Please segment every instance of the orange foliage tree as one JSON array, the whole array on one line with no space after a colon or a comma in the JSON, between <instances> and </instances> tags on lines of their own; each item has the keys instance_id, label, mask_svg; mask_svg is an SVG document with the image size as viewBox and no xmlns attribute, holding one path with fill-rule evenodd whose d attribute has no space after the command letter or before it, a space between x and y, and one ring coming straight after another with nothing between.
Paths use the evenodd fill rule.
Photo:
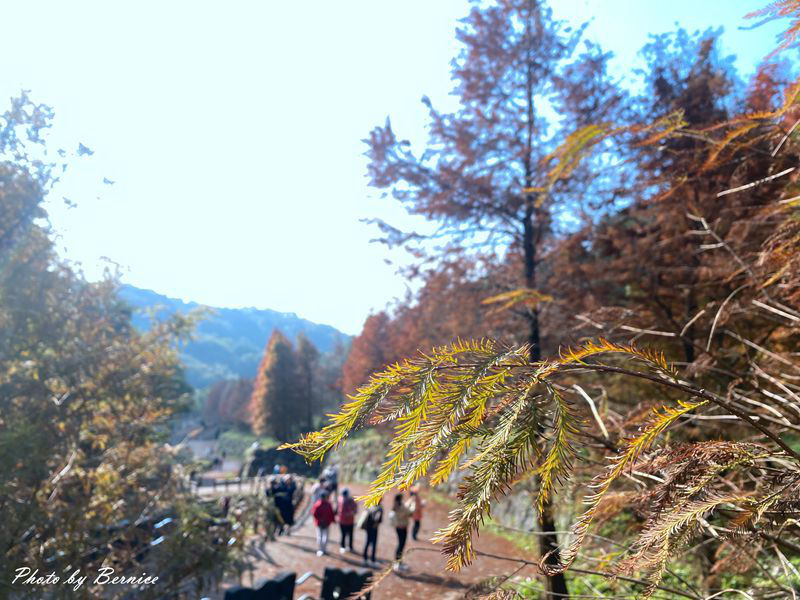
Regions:
<instances>
[{"instance_id":1,"label":"orange foliage tree","mask_svg":"<svg viewBox=\"0 0 800 600\"><path fill-rule=\"evenodd\" d=\"M373 183L388 188L413 211L439 221L459 244L494 235L521 213L493 213L500 207L522 210L523 218L504 260L520 259L525 269L516 287L495 295L495 305L526 310L528 323L537 326L543 298L533 283L554 297L545 306L554 340L574 335L584 338L547 360L536 349L544 336L530 335L522 345L463 340L394 362L374 373L321 431L302 437L293 447L312 461L343 442L351 430L370 423L396 422L384 467L365 498L372 503L394 486L407 487L426 475L436 485L460 468L465 470L450 524L436 534L454 569L470 562L476 554L472 539L496 499L535 475L538 506L544 515L553 493L588 491L565 548L544 544L539 562L551 595L566 583L557 576L566 572L614 580L602 592L615 595L623 581L637 598L664 592L698 600L727 593L731 581L746 581L746 594L793 598L790 564L799 558L800 426L800 370L796 350L800 337L800 239L797 180L800 81L778 89L777 69L763 66L742 105L727 96L733 82L715 55L713 37L697 38L691 62L675 60L666 37L649 48L653 58L647 103L652 123L622 128L588 123L553 150L544 140L535 150L543 182L525 178L524 151L497 161L484 159L515 146L493 130L504 116L489 93L501 81L513 91L529 72L521 60L512 82L498 77L490 53L512 49L530 30L512 11L538 9L537 3L504 2L475 9L461 34L467 48L455 67L465 110L457 115L432 114L434 147L418 158L386 127L372 132L371 149ZM603 211L568 235L554 236L555 202L599 165L583 150L617 142L622 159L625 209ZM596 535L591 528L619 516L629 518L619 541ZM683 554L689 580L670 571L668 562ZM477 55L484 59L481 76L462 67ZM797 2L778 2L768 10L798 12ZM417 240L387 228L391 241ZM503 133L526 131L524 117ZM393 319L382 319L381 330L392 332ZM396 313L411 315L422 303ZM571 106L587 105L575 94ZM423 340L427 330L409 334Z\"/></svg>"}]
</instances>

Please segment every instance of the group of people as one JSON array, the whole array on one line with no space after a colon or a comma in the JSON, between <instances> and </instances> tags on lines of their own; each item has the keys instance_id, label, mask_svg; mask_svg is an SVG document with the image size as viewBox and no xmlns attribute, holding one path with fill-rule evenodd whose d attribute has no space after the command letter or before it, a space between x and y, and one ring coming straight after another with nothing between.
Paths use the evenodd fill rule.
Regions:
<instances>
[{"instance_id":1,"label":"group of people","mask_svg":"<svg viewBox=\"0 0 800 600\"><path fill-rule=\"evenodd\" d=\"M362 555L365 566L379 567L376 557L379 528L384 520L384 511L381 498L374 506L359 510L359 506L348 489L338 490L338 469L328 466L310 491L311 514L317 529L318 556L326 555L330 528L334 523L338 523L341 535L339 553L355 552L354 545L354 534L356 529L364 530L366 538ZM412 489L407 500L401 492L395 495L387 521L396 530L397 540L394 569L398 571L409 570L402 560L410 529L412 539L417 540L421 525L424 503L417 489ZM292 474L287 473L286 468L276 465L272 475L266 478L265 494L273 499L276 511L275 529L277 535L288 534L295 521L295 513L304 493Z\"/></svg>"},{"instance_id":2,"label":"group of people","mask_svg":"<svg viewBox=\"0 0 800 600\"><path fill-rule=\"evenodd\" d=\"M312 514L317 530L318 556L326 555L330 526L334 523L338 523L341 531L340 553L351 552L355 553L353 542L355 528L364 530L366 537L363 553L364 566L377 567L376 554L379 527L383 521L383 509L381 499L376 505L359 512L358 504L347 489L343 489L340 496L336 495L336 485L324 476L312 489ZM396 529L397 543L394 568L398 571L408 570L402 559L408 535L409 523L413 521L411 536L416 541L420 528L424 503L417 490L411 490L407 502L401 492L395 496L388 518L390 525Z\"/></svg>"},{"instance_id":3,"label":"group of people","mask_svg":"<svg viewBox=\"0 0 800 600\"><path fill-rule=\"evenodd\" d=\"M293 475L276 469L275 473L267 478L265 489L266 496L273 499L279 520L275 518L275 535L289 534L294 523L296 509L302 499L302 491L298 486Z\"/></svg>"}]
</instances>

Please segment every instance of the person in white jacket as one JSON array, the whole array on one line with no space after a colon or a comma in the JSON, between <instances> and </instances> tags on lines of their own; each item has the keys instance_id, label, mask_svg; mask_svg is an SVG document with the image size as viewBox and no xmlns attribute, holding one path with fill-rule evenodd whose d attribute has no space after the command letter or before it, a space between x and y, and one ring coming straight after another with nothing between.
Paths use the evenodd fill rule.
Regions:
<instances>
[{"instance_id":1,"label":"person in white jacket","mask_svg":"<svg viewBox=\"0 0 800 600\"><path fill-rule=\"evenodd\" d=\"M395 557L396 561L394 566L395 570L400 571L409 569L402 561L403 552L407 538L409 521L412 515L411 511L403 504L403 494L400 493L395 496L392 509L389 515L390 524L395 527L397 533L398 541Z\"/></svg>"},{"instance_id":2,"label":"person in white jacket","mask_svg":"<svg viewBox=\"0 0 800 600\"><path fill-rule=\"evenodd\" d=\"M412 488L409 493L409 499L406 504L406 505L411 512L414 523L412 531L412 538L415 542L418 538L418 534L421 526L422 513L423 513L424 500L420 497L418 488Z\"/></svg>"}]
</instances>

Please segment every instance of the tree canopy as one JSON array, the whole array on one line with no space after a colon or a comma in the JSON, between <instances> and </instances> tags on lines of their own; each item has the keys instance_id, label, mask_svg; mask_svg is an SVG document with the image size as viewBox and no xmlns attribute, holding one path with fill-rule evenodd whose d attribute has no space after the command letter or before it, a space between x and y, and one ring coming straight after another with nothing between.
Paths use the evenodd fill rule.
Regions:
<instances>
[{"instance_id":1,"label":"tree canopy","mask_svg":"<svg viewBox=\"0 0 800 600\"><path fill-rule=\"evenodd\" d=\"M196 582L230 562L242 539L230 530L208 528L209 514L186 492L181 470L165 447L168 420L187 405L189 392L177 354L177 343L191 331L191 320L180 316L160 322L144 334L132 327L130 308L119 299L113 278L90 284L57 257L48 234L43 201L53 182L54 165L36 159L44 142L39 132L48 126L51 112L22 96L0 119L0 514L0 578L3 596L43 597L44 587L12 585L15 569L23 566L45 574L73 568L86 572L107 563L136 572L158 564L159 583L141 590L142 597L154 598ZM164 543L147 550L154 538L146 533L152 524L170 516ZM131 592L127 587L102 591L111 598ZM216 535L230 533L231 545L215 544ZM89 583L80 593L88 597L102 593ZM71 588L60 585L53 597L70 596Z\"/></svg>"},{"instance_id":2,"label":"tree canopy","mask_svg":"<svg viewBox=\"0 0 800 600\"><path fill-rule=\"evenodd\" d=\"M437 233L447 242L417 295L387 314L373 316L353 345L352 374L373 371L326 426L291 445L309 460L320 459L358 428L380 423L393 425L383 470L364 499L371 503L394 487L406 489L425 477L435 486L458 480L458 505L436 538L455 570L474 559L473 538L501 496L522 490L533 493L543 521L548 512L574 523L558 547L543 547L537 560L550 595L559 594L556 576L566 574L581 593L616 595L623 584L635 598L665 593L692 598L715 598L732 588L750 597L792 597L794 564L800 557L797 493L800 369L796 357L800 318L798 299L797 131L799 83L780 65L765 63L746 87L718 51L716 32L656 36L645 49L644 94L633 98L603 77L603 51L590 47L579 59L569 59L577 37L564 35L538 2L499 2L476 5L459 33L465 49L453 66L462 108L451 116L432 111L430 147L417 155L387 126L374 130L368 142L372 183L441 227ZM438 283L473 243L495 242L505 235L506 250L486 257L462 279L473 289L455 303L451 287ZM531 118L544 101L559 111L560 125ZM771 4L764 14L798 15L796 1ZM408 243L422 238L384 226L389 242ZM476 334L470 311L482 308L487 319ZM522 47L518 62L507 58Z\"/></svg>"}]
</instances>

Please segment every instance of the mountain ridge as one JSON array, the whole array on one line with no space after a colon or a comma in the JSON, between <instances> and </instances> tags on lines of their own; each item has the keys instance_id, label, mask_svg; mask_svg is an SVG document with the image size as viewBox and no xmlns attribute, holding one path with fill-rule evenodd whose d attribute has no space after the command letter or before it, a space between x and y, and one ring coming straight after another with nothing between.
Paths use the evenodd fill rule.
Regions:
<instances>
[{"instance_id":1,"label":"mountain ridge","mask_svg":"<svg viewBox=\"0 0 800 600\"><path fill-rule=\"evenodd\" d=\"M123 283L119 289L119 297L133 308L133 324L144 331L149 328L151 319L147 312L154 309L156 318L163 318L176 313L185 314L198 308L209 308L212 312L198 323L194 338L181 349L181 357L184 363L188 382L196 388L204 388L220 380L255 377L257 366L269 337L274 329L279 329L293 341L302 331L322 353L347 352L351 338L330 325L315 323L291 313L253 307L239 308L209 307L196 302L173 298L157 292Z\"/></svg>"}]
</instances>

